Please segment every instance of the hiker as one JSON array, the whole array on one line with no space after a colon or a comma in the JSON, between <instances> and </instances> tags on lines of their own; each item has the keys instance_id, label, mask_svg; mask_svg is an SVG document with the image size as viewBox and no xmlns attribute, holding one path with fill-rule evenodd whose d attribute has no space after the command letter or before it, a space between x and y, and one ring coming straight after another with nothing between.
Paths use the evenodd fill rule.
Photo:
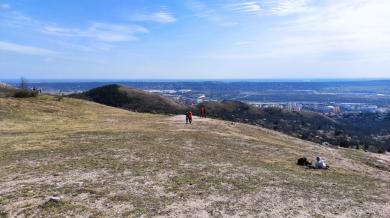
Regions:
<instances>
[{"instance_id":1,"label":"hiker","mask_svg":"<svg viewBox=\"0 0 390 218\"><path fill-rule=\"evenodd\" d=\"M192 124L192 112L190 111L189 110L186 114L186 124L189 124L187 123Z\"/></svg>"},{"instance_id":2,"label":"hiker","mask_svg":"<svg viewBox=\"0 0 390 218\"><path fill-rule=\"evenodd\" d=\"M189 111L189 123L192 124L192 113L193 112Z\"/></svg>"},{"instance_id":3,"label":"hiker","mask_svg":"<svg viewBox=\"0 0 390 218\"><path fill-rule=\"evenodd\" d=\"M318 156L316 158L316 163L315 161L314 167L317 169L326 169L330 167L326 165L325 160Z\"/></svg>"},{"instance_id":4,"label":"hiker","mask_svg":"<svg viewBox=\"0 0 390 218\"><path fill-rule=\"evenodd\" d=\"M203 105L200 109L200 118L206 118L206 111L204 106Z\"/></svg>"}]
</instances>

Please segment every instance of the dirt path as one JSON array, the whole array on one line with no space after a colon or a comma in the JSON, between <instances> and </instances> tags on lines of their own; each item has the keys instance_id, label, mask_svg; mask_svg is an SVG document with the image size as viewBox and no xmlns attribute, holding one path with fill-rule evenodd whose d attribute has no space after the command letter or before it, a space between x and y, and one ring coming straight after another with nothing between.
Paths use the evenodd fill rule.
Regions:
<instances>
[{"instance_id":1,"label":"dirt path","mask_svg":"<svg viewBox=\"0 0 390 218\"><path fill-rule=\"evenodd\" d=\"M186 116L184 115L175 115L177 116L172 116L167 119L170 121L178 124L179 123L185 123L186 119ZM206 118L201 118L198 116L193 116L193 122L194 124L198 122L207 122L211 123L209 122L215 123L216 121L217 120Z\"/></svg>"}]
</instances>

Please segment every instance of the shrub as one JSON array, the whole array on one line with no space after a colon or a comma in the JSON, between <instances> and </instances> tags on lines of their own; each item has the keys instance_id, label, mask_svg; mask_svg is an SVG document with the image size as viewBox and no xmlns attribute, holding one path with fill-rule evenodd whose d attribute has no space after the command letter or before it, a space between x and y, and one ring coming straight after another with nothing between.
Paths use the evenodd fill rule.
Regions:
<instances>
[{"instance_id":1,"label":"shrub","mask_svg":"<svg viewBox=\"0 0 390 218\"><path fill-rule=\"evenodd\" d=\"M379 147L377 151L377 153L383 154L386 153L386 149L383 147Z\"/></svg>"},{"instance_id":2,"label":"shrub","mask_svg":"<svg viewBox=\"0 0 390 218\"><path fill-rule=\"evenodd\" d=\"M14 93L14 95L15 98L27 98L34 97L38 96L38 92L37 91L21 90Z\"/></svg>"}]
</instances>

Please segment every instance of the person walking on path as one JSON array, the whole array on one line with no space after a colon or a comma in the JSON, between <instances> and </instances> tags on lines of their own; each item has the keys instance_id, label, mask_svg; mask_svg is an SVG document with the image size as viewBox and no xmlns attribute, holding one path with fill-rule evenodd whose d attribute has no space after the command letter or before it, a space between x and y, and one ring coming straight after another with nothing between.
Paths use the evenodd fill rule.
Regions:
<instances>
[{"instance_id":1,"label":"person walking on path","mask_svg":"<svg viewBox=\"0 0 390 218\"><path fill-rule=\"evenodd\" d=\"M192 124L192 112L190 111L189 110L186 114L186 124L189 124L187 123Z\"/></svg>"},{"instance_id":2,"label":"person walking on path","mask_svg":"<svg viewBox=\"0 0 390 218\"><path fill-rule=\"evenodd\" d=\"M189 123L192 124L192 113L193 112L189 111Z\"/></svg>"},{"instance_id":3,"label":"person walking on path","mask_svg":"<svg viewBox=\"0 0 390 218\"><path fill-rule=\"evenodd\" d=\"M206 111L204 106L202 106L199 110L200 114L200 118L206 118Z\"/></svg>"}]
</instances>

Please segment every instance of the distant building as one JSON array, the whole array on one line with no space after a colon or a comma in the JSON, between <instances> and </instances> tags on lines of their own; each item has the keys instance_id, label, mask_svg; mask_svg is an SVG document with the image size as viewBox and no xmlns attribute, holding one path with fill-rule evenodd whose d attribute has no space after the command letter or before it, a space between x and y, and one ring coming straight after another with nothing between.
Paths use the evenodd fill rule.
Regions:
<instances>
[{"instance_id":1,"label":"distant building","mask_svg":"<svg viewBox=\"0 0 390 218\"><path fill-rule=\"evenodd\" d=\"M333 106L333 111L331 111L335 114L340 114L341 112L341 108L339 106L335 106L334 108Z\"/></svg>"},{"instance_id":2,"label":"distant building","mask_svg":"<svg viewBox=\"0 0 390 218\"><path fill-rule=\"evenodd\" d=\"M286 109L291 112L294 111L298 111L298 112L302 110L303 107L302 104L295 103L289 102L287 105Z\"/></svg>"},{"instance_id":3,"label":"distant building","mask_svg":"<svg viewBox=\"0 0 390 218\"><path fill-rule=\"evenodd\" d=\"M201 103L205 101L206 97L205 95L202 95L197 98L197 103Z\"/></svg>"}]
</instances>

